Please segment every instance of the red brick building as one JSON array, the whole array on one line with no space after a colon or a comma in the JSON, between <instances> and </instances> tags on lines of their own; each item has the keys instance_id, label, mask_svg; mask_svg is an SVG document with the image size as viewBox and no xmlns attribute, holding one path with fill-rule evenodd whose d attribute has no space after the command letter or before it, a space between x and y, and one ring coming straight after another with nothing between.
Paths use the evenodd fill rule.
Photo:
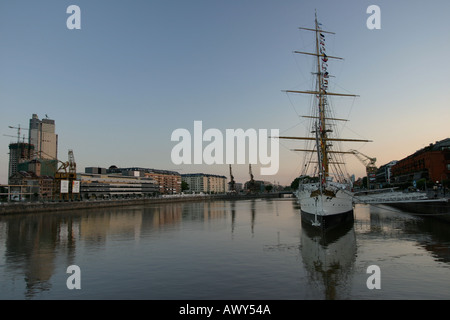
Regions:
<instances>
[{"instance_id":1,"label":"red brick building","mask_svg":"<svg viewBox=\"0 0 450 320\"><path fill-rule=\"evenodd\" d=\"M393 179L395 184L400 184L407 183L423 179L435 183L437 180L440 183L450 180L450 138L448 138L430 145L399 161L391 169Z\"/></svg>"}]
</instances>

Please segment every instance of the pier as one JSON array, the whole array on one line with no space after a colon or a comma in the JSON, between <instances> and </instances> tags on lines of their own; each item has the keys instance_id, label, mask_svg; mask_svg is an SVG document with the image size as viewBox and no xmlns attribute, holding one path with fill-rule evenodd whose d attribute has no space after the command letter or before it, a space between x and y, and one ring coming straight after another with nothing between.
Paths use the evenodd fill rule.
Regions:
<instances>
[{"instance_id":1,"label":"pier","mask_svg":"<svg viewBox=\"0 0 450 320\"><path fill-rule=\"evenodd\" d=\"M368 204L377 205L375 204L387 205L400 210L417 215L421 215L430 217L434 217L443 221L450 222L450 202L448 196L443 195L438 198L437 194L433 195L422 192L405 192L393 191L392 189L388 189L388 191L384 190L372 192L360 192L355 194L354 199L354 204Z\"/></svg>"},{"instance_id":2,"label":"pier","mask_svg":"<svg viewBox=\"0 0 450 320\"><path fill-rule=\"evenodd\" d=\"M96 208L102 208L122 206L130 206L152 204L156 204L176 202L226 200L237 200L281 198L289 197L290 192L283 192L279 193L276 192L272 193L248 194L229 194L207 195L168 195L159 197L147 198L125 199L88 200L84 201L71 201L49 202L12 202L0 204L0 215L28 213L49 212L54 212L66 210L72 210Z\"/></svg>"}]
</instances>

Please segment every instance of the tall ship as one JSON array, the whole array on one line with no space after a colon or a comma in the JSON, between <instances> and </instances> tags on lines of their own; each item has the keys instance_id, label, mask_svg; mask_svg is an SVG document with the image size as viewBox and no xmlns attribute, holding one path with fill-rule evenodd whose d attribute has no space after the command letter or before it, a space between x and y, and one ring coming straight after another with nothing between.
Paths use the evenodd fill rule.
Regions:
<instances>
[{"instance_id":1,"label":"tall ship","mask_svg":"<svg viewBox=\"0 0 450 320\"><path fill-rule=\"evenodd\" d=\"M305 149L292 149L304 153L304 167L299 179L299 186L295 193L301 208L302 221L323 229L327 229L353 219L353 196L351 179L345 168L345 153L350 155L351 151L342 151L341 142L372 142L369 140L340 138L338 122L347 120L336 117L332 106L331 96L346 97L359 97L353 94L331 92L328 90L332 76L328 71L328 61L343 59L338 57L327 55L326 50L326 37L334 32L322 30L322 24L318 22L316 13L314 28L298 28L315 34L315 52L307 52L293 51L297 53L314 57L314 65L315 89L306 91L284 90L287 94L299 94L312 95L313 98L309 115L304 116L308 121L308 135L303 137L297 137L279 136L280 139L305 140Z\"/></svg>"}]
</instances>

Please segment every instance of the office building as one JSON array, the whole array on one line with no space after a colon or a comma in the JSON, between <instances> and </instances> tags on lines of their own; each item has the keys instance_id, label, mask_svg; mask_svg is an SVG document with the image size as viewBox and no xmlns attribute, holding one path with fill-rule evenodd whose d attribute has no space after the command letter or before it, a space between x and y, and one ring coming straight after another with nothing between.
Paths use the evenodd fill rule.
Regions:
<instances>
[{"instance_id":1,"label":"office building","mask_svg":"<svg viewBox=\"0 0 450 320\"><path fill-rule=\"evenodd\" d=\"M119 168L115 166L111 166L107 169L107 173L120 173L120 174L137 176L146 177L154 179L159 187L159 193L163 195L168 194L181 194L181 176L178 172L166 170L161 170L148 168L134 167L123 168Z\"/></svg>"},{"instance_id":2,"label":"office building","mask_svg":"<svg viewBox=\"0 0 450 320\"><path fill-rule=\"evenodd\" d=\"M116 174L109 173L105 174L85 173L77 173L77 178L80 182L80 190L82 199L93 199L116 198L139 197L157 196L159 188L154 179L145 177L124 175L120 173Z\"/></svg>"},{"instance_id":3,"label":"office building","mask_svg":"<svg viewBox=\"0 0 450 320\"><path fill-rule=\"evenodd\" d=\"M34 150L38 158L45 159L57 159L58 147L58 136L55 132L55 121L47 118L40 120L37 114L33 114L29 124L29 144L34 145Z\"/></svg>"}]
</instances>

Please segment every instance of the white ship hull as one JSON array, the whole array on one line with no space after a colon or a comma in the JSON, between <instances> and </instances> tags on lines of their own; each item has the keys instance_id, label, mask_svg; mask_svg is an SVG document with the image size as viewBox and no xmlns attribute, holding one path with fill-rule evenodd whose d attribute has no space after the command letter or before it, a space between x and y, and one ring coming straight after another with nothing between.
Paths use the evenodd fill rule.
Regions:
<instances>
[{"instance_id":1,"label":"white ship hull","mask_svg":"<svg viewBox=\"0 0 450 320\"><path fill-rule=\"evenodd\" d=\"M346 221L353 220L353 199L352 194L346 187L346 185L336 183L328 184L321 194L320 193L318 183L316 183L301 185L297 193L298 203L300 204L302 217L307 223L323 228L329 228Z\"/></svg>"}]
</instances>

